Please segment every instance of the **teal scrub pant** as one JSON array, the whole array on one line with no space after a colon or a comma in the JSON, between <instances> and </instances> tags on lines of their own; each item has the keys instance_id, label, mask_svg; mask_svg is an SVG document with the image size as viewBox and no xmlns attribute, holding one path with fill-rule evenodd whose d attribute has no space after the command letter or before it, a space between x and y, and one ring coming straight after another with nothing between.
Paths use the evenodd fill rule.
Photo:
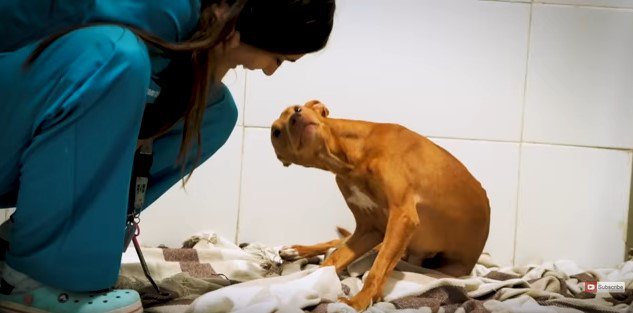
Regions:
<instances>
[{"instance_id":1,"label":"teal scrub pant","mask_svg":"<svg viewBox=\"0 0 633 313\"><path fill-rule=\"evenodd\" d=\"M21 69L22 64L35 47L36 42L10 52L0 53L0 208L16 207L6 260L9 266L44 284L71 291L90 291L112 287L116 282L120 267L133 159L150 80L151 66L146 45L130 31L117 26L96 26L73 31L54 42L26 71ZM148 206L182 178L181 168L176 162L184 126L180 123L154 142L154 157L146 199ZM223 86L208 104L202 127L202 162L207 159L225 143L236 123L237 111L234 101L227 88ZM194 165L195 149L190 155L189 164Z\"/></svg>"}]
</instances>

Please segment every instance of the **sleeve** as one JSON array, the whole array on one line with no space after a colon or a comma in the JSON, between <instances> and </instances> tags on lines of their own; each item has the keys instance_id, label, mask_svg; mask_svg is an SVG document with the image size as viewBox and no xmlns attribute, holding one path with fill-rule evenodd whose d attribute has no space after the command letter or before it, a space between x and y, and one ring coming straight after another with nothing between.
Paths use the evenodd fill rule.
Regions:
<instances>
[{"instance_id":1,"label":"sleeve","mask_svg":"<svg viewBox=\"0 0 633 313\"><path fill-rule=\"evenodd\" d=\"M198 23L200 7L200 0L0 0L0 52L12 51L32 42L69 27L88 22L112 22L128 24L173 42L182 41L189 37Z\"/></svg>"},{"instance_id":2,"label":"sleeve","mask_svg":"<svg viewBox=\"0 0 633 313\"><path fill-rule=\"evenodd\" d=\"M33 41L63 29L71 25L76 25L82 22L87 14L94 8L95 0L1 0L0 5L0 52L12 51L21 47Z\"/></svg>"},{"instance_id":3,"label":"sleeve","mask_svg":"<svg viewBox=\"0 0 633 313\"><path fill-rule=\"evenodd\" d=\"M176 42L182 41L189 37L198 23L200 7L200 0L96 0L96 7L89 18L90 21L110 21L129 24L155 35L167 41Z\"/></svg>"}]
</instances>

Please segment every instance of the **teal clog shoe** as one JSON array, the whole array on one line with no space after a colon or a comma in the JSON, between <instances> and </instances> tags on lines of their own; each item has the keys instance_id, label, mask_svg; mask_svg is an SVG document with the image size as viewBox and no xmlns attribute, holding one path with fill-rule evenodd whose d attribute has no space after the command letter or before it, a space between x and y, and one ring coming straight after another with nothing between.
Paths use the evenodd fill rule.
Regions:
<instances>
[{"instance_id":1,"label":"teal clog shoe","mask_svg":"<svg viewBox=\"0 0 633 313\"><path fill-rule=\"evenodd\" d=\"M82 293L66 292L61 290L48 287L40 287L27 294L21 295L0 295L0 312L17 313L141 313L143 310L139 294L133 290L124 290L126 289L108 291L100 293Z\"/></svg>"}]
</instances>

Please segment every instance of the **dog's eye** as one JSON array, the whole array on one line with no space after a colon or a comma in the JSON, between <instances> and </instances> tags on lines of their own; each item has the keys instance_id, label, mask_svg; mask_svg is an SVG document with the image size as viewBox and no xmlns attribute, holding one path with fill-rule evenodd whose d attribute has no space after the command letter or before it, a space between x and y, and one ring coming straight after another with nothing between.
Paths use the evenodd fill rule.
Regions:
<instances>
[{"instance_id":1,"label":"dog's eye","mask_svg":"<svg viewBox=\"0 0 633 313\"><path fill-rule=\"evenodd\" d=\"M276 138L278 138L280 136L281 132L279 129L275 128L273 129L272 130L272 135Z\"/></svg>"},{"instance_id":2,"label":"dog's eye","mask_svg":"<svg viewBox=\"0 0 633 313\"><path fill-rule=\"evenodd\" d=\"M301 107L299 106L295 106L294 108L294 112L298 113L302 111Z\"/></svg>"}]
</instances>

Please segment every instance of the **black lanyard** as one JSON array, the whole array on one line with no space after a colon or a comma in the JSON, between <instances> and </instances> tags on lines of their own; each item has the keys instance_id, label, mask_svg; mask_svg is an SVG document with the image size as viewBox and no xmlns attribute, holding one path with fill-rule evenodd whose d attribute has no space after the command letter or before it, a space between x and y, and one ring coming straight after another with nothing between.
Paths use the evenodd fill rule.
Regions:
<instances>
[{"instance_id":1,"label":"black lanyard","mask_svg":"<svg viewBox=\"0 0 633 313\"><path fill-rule=\"evenodd\" d=\"M155 282L151 276L140 247L137 237L140 233L139 222L140 224L140 214L143 208L146 194L148 186L153 157L152 145L153 143L152 139L142 140L142 144L135 154L134 160L131 191L130 196L133 200L132 204L128 206L124 247L125 252L131 240L133 243L141 264L143 270L146 277L159 295L168 295L168 293L163 293Z\"/></svg>"},{"instance_id":2,"label":"black lanyard","mask_svg":"<svg viewBox=\"0 0 633 313\"><path fill-rule=\"evenodd\" d=\"M138 231L138 225L140 221L140 214L143 208L148 185L153 158L152 139L141 141L141 145L135 153L133 166L130 196L131 202L128 206L126 225L126 232L124 244L124 251L126 250L132 240L132 238L136 236Z\"/></svg>"}]
</instances>

